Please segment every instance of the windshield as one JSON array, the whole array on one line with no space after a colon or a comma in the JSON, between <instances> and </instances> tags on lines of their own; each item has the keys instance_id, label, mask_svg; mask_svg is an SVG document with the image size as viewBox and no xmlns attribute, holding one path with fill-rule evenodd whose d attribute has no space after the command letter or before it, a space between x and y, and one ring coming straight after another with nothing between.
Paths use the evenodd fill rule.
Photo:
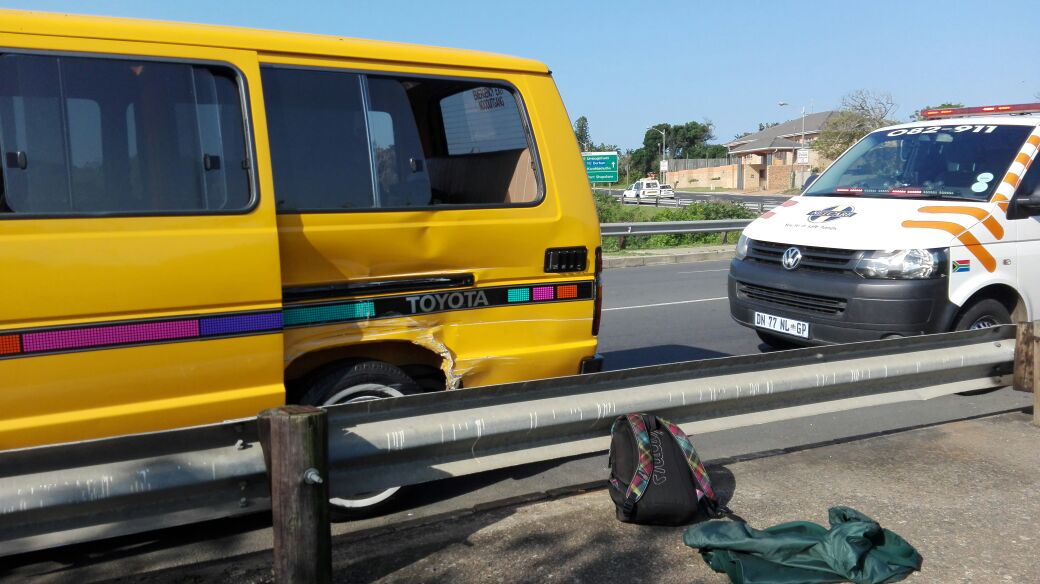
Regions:
<instances>
[{"instance_id":1,"label":"windshield","mask_svg":"<svg viewBox=\"0 0 1040 584\"><path fill-rule=\"evenodd\" d=\"M1033 127L1014 125L980 125L958 124L951 125L881 130L868 135L837 161L811 185L804 194L808 196L860 196L890 198L946 198L988 201Z\"/></svg>"}]
</instances>

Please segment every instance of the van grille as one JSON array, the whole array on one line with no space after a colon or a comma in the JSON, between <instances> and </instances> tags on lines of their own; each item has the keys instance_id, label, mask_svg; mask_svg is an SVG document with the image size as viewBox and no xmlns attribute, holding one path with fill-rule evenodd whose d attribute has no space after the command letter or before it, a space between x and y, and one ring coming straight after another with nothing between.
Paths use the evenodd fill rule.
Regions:
<instances>
[{"instance_id":1,"label":"van grille","mask_svg":"<svg viewBox=\"0 0 1040 584\"><path fill-rule=\"evenodd\" d=\"M797 247L802 253L802 259L797 269L836 272L851 272L860 258L862 252L854 250L849 250L808 246L794 246L787 244L754 240L750 242L747 258L759 262L780 265L783 253L791 247Z\"/></svg>"},{"instance_id":2,"label":"van grille","mask_svg":"<svg viewBox=\"0 0 1040 584\"><path fill-rule=\"evenodd\" d=\"M847 304L847 299L796 292L738 282L738 291L741 296L747 299L792 309L820 314L839 315L844 312Z\"/></svg>"}]
</instances>

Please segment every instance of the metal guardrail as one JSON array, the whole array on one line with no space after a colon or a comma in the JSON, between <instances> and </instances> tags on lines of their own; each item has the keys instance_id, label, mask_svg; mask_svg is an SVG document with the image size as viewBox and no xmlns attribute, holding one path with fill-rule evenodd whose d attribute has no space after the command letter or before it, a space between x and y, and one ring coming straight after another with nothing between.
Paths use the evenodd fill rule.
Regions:
<instances>
[{"instance_id":1,"label":"metal guardrail","mask_svg":"<svg viewBox=\"0 0 1040 584\"><path fill-rule=\"evenodd\" d=\"M735 231L741 231L754 220L748 219L726 219L721 220L684 221L678 222L644 222L622 223L610 223L600 224L602 237L613 236L702 233L711 233Z\"/></svg>"},{"instance_id":2,"label":"metal guardrail","mask_svg":"<svg viewBox=\"0 0 1040 584\"><path fill-rule=\"evenodd\" d=\"M713 202L729 203L739 205L751 211L762 213L777 208L781 204L774 201L731 201L710 199L706 201L702 200L684 199L678 196L672 197L625 197L615 189L592 189L596 192L603 192L618 199L622 204L643 205L670 208L677 208L686 207L694 203ZM697 194L713 196L713 193L704 192Z\"/></svg>"},{"instance_id":3,"label":"metal guardrail","mask_svg":"<svg viewBox=\"0 0 1040 584\"><path fill-rule=\"evenodd\" d=\"M329 407L329 462L333 497L606 450L612 419L624 413L650 411L675 421L691 434L879 404L931 398L956 392L1004 386L1009 383L1015 344L1014 327L706 360ZM208 426L61 445L0 452L0 556L67 544L254 512L270 507L268 484L255 418Z\"/></svg>"},{"instance_id":4,"label":"metal guardrail","mask_svg":"<svg viewBox=\"0 0 1040 584\"><path fill-rule=\"evenodd\" d=\"M644 205L659 207L666 207L677 208L686 207L692 204L706 201L701 201L689 199L682 199L678 197L617 197L623 204ZM729 202L733 204L739 205L751 211L762 213L776 208L780 205L774 202L756 201L713 201L716 202Z\"/></svg>"}]
</instances>

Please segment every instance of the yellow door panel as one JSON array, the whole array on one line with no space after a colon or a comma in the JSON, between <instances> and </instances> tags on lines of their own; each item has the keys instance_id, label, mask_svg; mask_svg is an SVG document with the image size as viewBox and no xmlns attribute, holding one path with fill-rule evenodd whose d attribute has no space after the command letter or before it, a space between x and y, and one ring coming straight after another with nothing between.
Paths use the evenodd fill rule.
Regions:
<instances>
[{"instance_id":1,"label":"yellow door panel","mask_svg":"<svg viewBox=\"0 0 1040 584\"><path fill-rule=\"evenodd\" d=\"M256 414L258 407L279 402L282 391L281 292L277 236L269 173L258 171L257 160L265 160L267 148L255 147L250 112L263 110L256 53L208 48L0 33L0 71L21 67L40 76L60 58L64 77L53 104L0 96L0 124L25 108L59 108L67 122L68 142L59 151L70 167L66 194L42 188L40 172L57 149L29 141L17 148L27 151L25 168L4 168L8 186L6 207L0 205L0 266L8 276L0 291L0 393L0 448L167 428ZM163 91L173 70L194 99L193 109L165 107ZM185 189L198 189L204 198L197 209L178 206ZM117 75L126 88L90 78L93 70ZM197 144L165 130L197 127ZM42 135L50 128L36 121L30 131ZM177 175L186 166L198 180ZM224 150L211 150L215 139Z\"/></svg>"},{"instance_id":2,"label":"yellow door panel","mask_svg":"<svg viewBox=\"0 0 1040 584\"><path fill-rule=\"evenodd\" d=\"M0 369L3 373L3 414L0 420L0 450L19 447L173 428L246 417L284 402L281 360L270 356L282 352L281 335L270 334L246 337L184 342L1 360Z\"/></svg>"}]
</instances>

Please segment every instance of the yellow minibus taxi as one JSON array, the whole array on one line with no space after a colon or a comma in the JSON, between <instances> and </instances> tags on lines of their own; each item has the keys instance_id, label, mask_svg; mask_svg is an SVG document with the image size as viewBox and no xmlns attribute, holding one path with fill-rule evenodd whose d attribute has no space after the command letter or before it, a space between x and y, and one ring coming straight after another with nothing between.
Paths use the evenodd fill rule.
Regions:
<instances>
[{"instance_id":1,"label":"yellow minibus taxi","mask_svg":"<svg viewBox=\"0 0 1040 584\"><path fill-rule=\"evenodd\" d=\"M3 10L0 18L0 450L164 429L245 417L281 403L329 404L598 371L599 231L593 202L569 120L549 70L540 62L477 52L268 31Z\"/></svg>"}]
</instances>

